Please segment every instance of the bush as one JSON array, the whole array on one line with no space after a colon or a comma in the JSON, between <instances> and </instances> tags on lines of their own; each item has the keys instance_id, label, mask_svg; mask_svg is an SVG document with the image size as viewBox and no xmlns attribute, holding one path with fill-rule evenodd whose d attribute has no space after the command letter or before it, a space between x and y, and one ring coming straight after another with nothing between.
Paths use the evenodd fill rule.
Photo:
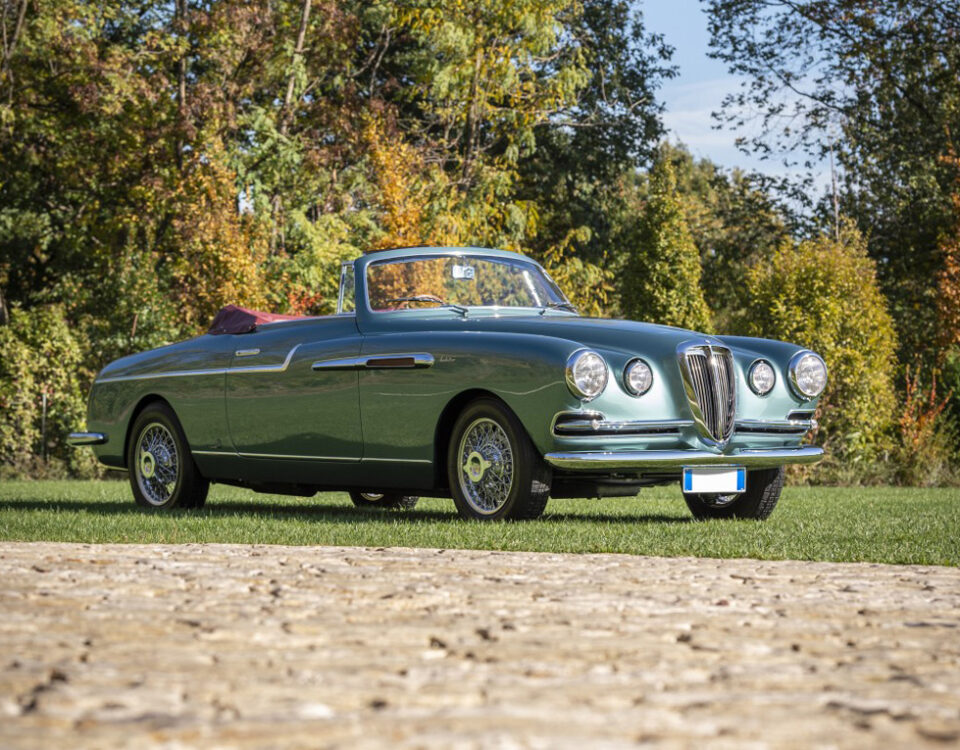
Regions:
<instances>
[{"instance_id":1,"label":"bush","mask_svg":"<svg viewBox=\"0 0 960 750\"><path fill-rule=\"evenodd\" d=\"M818 439L834 460L839 460L845 467L884 457L892 448L897 404L894 389L896 335L886 302L878 287L874 262L867 256L865 239L853 226L845 225L838 240L829 236L794 244L784 244L771 259L759 263L748 272L747 287L749 307L742 319L745 334L784 340L808 347L823 356L829 368L829 383L820 403Z\"/></svg>"},{"instance_id":2,"label":"bush","mask_svg":"<svg viewBox=\"0 0 960 750\"><path fill-rule=\"evenodd\" d=\"M924 387L919 369L907 367L904 376L904 392L898 421L899 439L894 455L895 479L901 483L912 486L926 486L956 484L958 477L954 466L956 438L956 430L945 410L952 394L939 395L936 374L932 377L929 387Z\"/></svg>"},{"instance_id":3,"label":"bush","mask_svg":"<svg viewBox=\"0 0 960 750\"><path fill-rule=\"evenodd\" d=\"M61 306L53 305L26 310L13 307L9 324L0 328L0 476L54 476L68 474L86 476L96 473L96 462L89 450L76 450L66 445L66 435L71 431L82 429L85 423L85 389L82 384L89 379L81 370L84 349L79 338L66 321ZM47 396L46 438L44 443L42 420L42 397L45 392Z\"/></svg>"}]
</instances>

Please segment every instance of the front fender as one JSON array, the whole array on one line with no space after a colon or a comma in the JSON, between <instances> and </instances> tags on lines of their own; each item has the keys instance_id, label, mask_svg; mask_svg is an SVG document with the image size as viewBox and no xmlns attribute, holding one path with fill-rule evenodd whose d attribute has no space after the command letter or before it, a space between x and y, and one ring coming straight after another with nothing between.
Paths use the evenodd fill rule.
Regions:
<instances>
[{"instance_id":1,"label":"front fender","mask_svg":"<svg viewBox=\"0 0 960 750\"><path fill-rule=\"evenodd\" d=\"M466 391L478 389L492 393L506 403L523 424L538 450L545 452L552 447L551 420L558 411L577 408L581 402L569 392L564 379L564 368L567 357L582 345L566 339L530 334L472 331L385 334L365 339L363 355L423 351L433 355L435 364L431 368L416 370L380 370L360 371L360 397L366 459L433 461L433 441L438 420L450 402Z\"/></svg>"}]
</instances>

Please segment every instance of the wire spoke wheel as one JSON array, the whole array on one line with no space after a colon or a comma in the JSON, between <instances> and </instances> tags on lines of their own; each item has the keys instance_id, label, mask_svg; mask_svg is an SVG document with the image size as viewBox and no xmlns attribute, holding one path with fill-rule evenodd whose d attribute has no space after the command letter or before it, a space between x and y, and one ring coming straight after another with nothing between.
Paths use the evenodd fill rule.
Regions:
<instances>
[{"instance_id":1,"label":"wire spoke wheel","mask_svg":"<svg viewBox=\"0 0 960 750\"><path fill-rule=\"evenodd\" d=\"M776 468L752 470L748 472L746 490L738 494L700 493L684 494L685 502L696 519L744 519L763 520L769 517L777 504L783 487L784 472L782 468Z\"/></svg>"},{"instance_id":2,"label":"wire spoke wheel","mask_svg":"<svg viewBox=\"0 0 960 750\"><path fill-rule=\"evenodd\" d=\"M502 427L491 419L483 417L472 422L464 432L459 444L457 455L458 482L461 490L469 506L480 515L491 515L500 510L509 498L514 482L515 466L514 453L508 436Z\"/></svg>"},{"instance_id":3,"label":"wire spoke wheel","mask_svg":"<svg viewBox=\"0 0 960 750\"><path fill-rule=\"evenodd\" d=\"M727 506L734 502L738 499L739 494L706 494L701 496L703 502L710 507L715 508L722 508Z\"/></svg>"},{"instance_id":4,"label":"wire spoke wheel","mask_svg":"<svg viewBox=\"0 0 960 750\"><path fill-rule=\"evenodd\" d=\"M166 426L158 422L150 422L142 429L138 438L134 454L136 479L143 496L151 505L162 506L170 500L176 490L180 475L180 458L174 438Z\"/></svg>"},{"instance_id":5,"label":"wire spoke wheel","mask_svg":"<svg viewBox=\"0 0 960 750\"><path fill-rule=\"evenodd\" d=\"M406 495L398 493L370 492L352 490L348 492L354 505L360 508L373 509L410 510L414 508L419 500L419 496Z\"/></svg>"}]
</instances>

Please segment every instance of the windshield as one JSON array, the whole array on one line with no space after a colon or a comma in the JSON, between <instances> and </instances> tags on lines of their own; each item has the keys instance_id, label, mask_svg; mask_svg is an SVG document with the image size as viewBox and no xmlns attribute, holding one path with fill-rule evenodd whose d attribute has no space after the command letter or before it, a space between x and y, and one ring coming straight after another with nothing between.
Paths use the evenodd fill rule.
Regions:
<instances>
[{"instance_id":1,"label":"windshield","mask_svg":"<svg viewBox=\"0 0 960 750\"><path fill-rule=\"evenodd\" d=\"M374 312L447 306L456 308L475 307L556 307L573 309L558 287L540 267L532 263L503 258L460 256L431 256L408 258L372 263L367 268L367 293L370 307Z\"/></svg>"}]
</instances>

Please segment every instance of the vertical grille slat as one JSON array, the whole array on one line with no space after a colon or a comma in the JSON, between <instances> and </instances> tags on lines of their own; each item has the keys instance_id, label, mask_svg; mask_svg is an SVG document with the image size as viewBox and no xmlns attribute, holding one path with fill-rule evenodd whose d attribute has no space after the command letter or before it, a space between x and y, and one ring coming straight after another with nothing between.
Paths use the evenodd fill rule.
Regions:
<instances>
[{"instance_id":1,"label":"vertical grille slat","mask_svg":"<svg viewBox=\"0 0 960 750\"><path fill-rule=\"evenodd\" d=\"M687 392L692 411L704 436L723 444L732 436L736 407L736 392L732 354L728 348L716 346L702 345L688 347L680 356L685 381L688 385Z\"/></svg>"}]
</instances>

